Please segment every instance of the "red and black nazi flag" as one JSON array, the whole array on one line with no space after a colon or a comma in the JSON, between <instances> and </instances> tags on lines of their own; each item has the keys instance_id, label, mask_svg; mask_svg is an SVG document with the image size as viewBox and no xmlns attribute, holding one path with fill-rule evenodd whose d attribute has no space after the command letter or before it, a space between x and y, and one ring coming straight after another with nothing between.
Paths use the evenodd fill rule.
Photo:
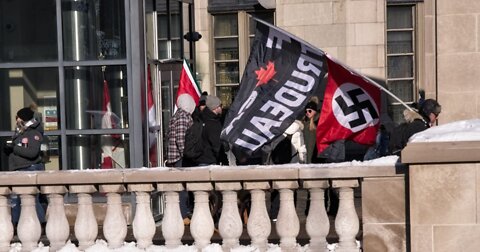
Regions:
<instances>
[{"instance_id":1,"label":"red and black nazi flag","mask_svg":"<svg viewBox=\"0 0 480 252\"><path fill-rule=\"evenodd\" d=\"M228 142L233 149L243 153L252 154L265 144L284 132L304 110L305 106L315 91L319 87L326 72L326 58L324 52L314 47L277 27L271 25L260 20L257 20L255 40L240 84L239 91L227 114L221 135L221 139Z\"/></svg>"}]
</instances>

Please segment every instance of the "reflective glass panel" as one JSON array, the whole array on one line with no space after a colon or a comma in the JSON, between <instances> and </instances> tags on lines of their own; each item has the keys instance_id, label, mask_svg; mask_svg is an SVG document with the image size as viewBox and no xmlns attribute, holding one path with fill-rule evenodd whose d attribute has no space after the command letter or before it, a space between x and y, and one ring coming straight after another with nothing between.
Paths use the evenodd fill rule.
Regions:
<instances>
[{"instance_id":1,"label":"reflective glass panel","mask_svg":"<svg viewBox=\"0 0 480 252\"><path fill-rule=\"evenodd\" d=\"M215 37L220 36L238 36L238 25L237 14L227 14L225 15L215 15L214 18L214 35Z\"/></svg>"},{"instance_id":2,"label":"reflective glass panel","mask_svg":"<svg viewBox=\"0 0 480 252\"><path fill-rule=\"evenodd\" d=\"M128 135L118 134L120 135L83 135L67 136L67 144L68 160L67 169L71 170L80 169L92 169L125 168L129 167L129 155L128 146L129 142Z\"/></svg>"},{"instance_id":3,"label":"reflective glass panel","mask_svg":"<svg viewBox=\"0 0 480 252\"><path fill-rule=\"evenodd\" d=\"M389 90L397 96L403 101L406 102L412 102L413 100L413 91L412 93L413 87L413 80L403 80L393 81L389 80L388 83ZM397 101L389 96L389 102L392 103L398 102Z\"/></svg>"},{"instance_id":4,"label":"reflective glass panel","mask_svg":"<svg viewBox=\"0 0 480 252\"><path fill-rule=\"evenodd\" d=\"M404 53L413 53L413 43L412 32L410 31L404 31L400 32L396 31L397 32L388 32L387 35L387 54Z\"/></svg>"},{"instance_id":5,"label":"reflective glass panel","mask_svg":"<svg viewBox=\"0 0 480 252\"><path fill-rule=\"evenodd\" d=\"M128 128L127 85L126 66L106 66L104 73L101 66L89 67L85 67L71 67L65 68L65 88L66 96L65 100L66 112L66 125L67 129L91 129L114 128ZM107 116L108 107L104 105L110 100L111 115Z\"/></svg>"},{"instance_id":6,"label":"reflective glass panel","mask_svg":"<svg viewBox=\"0 0 480 252\"><path fill-rule=\"evenodd\" d=\"M413 77L413 57L411 56L390 56L392 57L388 57L388 78L402 78Z\"/></svg>"},{"instance_id":7,"label":"reflective glass panel","mask_svg":"<svg viewBox=\"0 0 480 252\"><path fill-rule=\"evenodd\" d=\"M240 86L237 85L233 86L217 86L216 90L216 94L220 99L225 110L229 108L233 101L237 93L238 93L239 87ZM226 111L223 112L226 113Z\"/></svg>"},{"instance_id":8,"label":"reflective glass panel","mask_svg":"<svg viewBox=\"0 0 480 252\"><path fill-rule=\"evenodd\" d=\"M58 86L59 81L57 68L23 68L19 69L0 69L0 93L2 97L0 100L0 119L0 131L13 131L15 128L15 117L18 110L24 107L30 106L36 111L35 118L43 123L45 130L58 130L58 112L59 107L58 102Z\"/></svg>"},{"instance_id":9,"label":"reflective glass panel","mask_svg":"<svg viewBox=\"0 0 480 252\"><path fill-rule=\"evenodd\" d=\"M126 54L125 21L125 12L124 1L79 0L62 0L63 41L64 45L64 59L69 60L78 61L82 60L111 59L124 59Z\"/></svg>"},{"instance_id":10,"label":"reflective glass panel","mask_svg":"<svg viewBox=\"0 0 480 252\"><path fill-rule=\"evenodd\" d=\"M238 59L239 55L238 40L237 38L224 38L220 39L216 39L215 42L215 59L218 60L233 60Z\"/></svg>"},{"instance_id":11,"label":"reflective glass panel","mask_svg":"<svg viewBox=\"0 0 480 252\"><path fill-rule=\"evenodd\" d=\"M9 1L2 0L0 3L0 62L25 62L58 60L56 21L56 9L55 0L45 0L41 1L35 0Z\"/></svg>"},{"instance_id":12,"label":"reflective glass panel","mask_svg":"<svg viewBox=\"0 0 480 252\"><path fill-rule=\"evenodd\" d=\"M44 143L41 148L42 149L43 161L45 164L45 169L48 170L60 170L61 168L61 150L60 146L61 146L60 136L44 136Z\"/></svg>"},{"instance_id":13,"label":"reflective glass panel","mask_svg":"<svg viewBox=\"0 0 480 252\"><path fill-rule=\"evenodd\" d=\"M387 29L396 29L409 28L413 28L413 17L412 6L410 5L400 5L396 6L388 6L387 11Z\"/></svg>"},{"instance_id":14,"label":"reflective glass panel","mask_svg":"<svg viewBox=\"0 0 480 252\"><path fill-rule=\"evenodd\" d=\"M238 62L222 62L214 64L216 65L216 83L219 84L238 84L239 82L239 66Z\"/></svg>"}]
</instances>

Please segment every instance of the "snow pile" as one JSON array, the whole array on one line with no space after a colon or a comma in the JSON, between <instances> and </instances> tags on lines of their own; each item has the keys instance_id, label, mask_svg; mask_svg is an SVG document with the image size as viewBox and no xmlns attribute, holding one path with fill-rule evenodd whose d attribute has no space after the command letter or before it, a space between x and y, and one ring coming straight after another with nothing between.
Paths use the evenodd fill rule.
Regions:
<instances>
[{"instance_id":1,"label":"snow pile","mask_svg":"<svg viewBox=\"0 0 480 252\"><path fill-rule=\"evenodd\" d=\"M439 142L462 141L480 141L480 119L473 119L471 120L466 120L449 123L438 126L432 127L424 131L418 133L412 136L409 140L411 142Z\"/></svg>"},{"instance_id":2,"label":"snow pile","mask_svg":"<svg viewBox=\"0 0 480 252\"><path fill-rule=\"evenodd\" d=\"M98 239L95 244L85 250L85 252L197 252L197 249L193 246L184 245L173 249L169 249L164 246L159 246L153 245L145 249L141 249L137 248L135 242L125 242L121 248L115 249L109 249L106 241ZM240 246L239 247L231 250L231 252L254 252L259 251L254 246ZM66 245L57 252L80 252L75 245L68 241L67 241ZM221 245L214 243L203 249L202 252L223 252ZM49 247L40 242L37 248L31 252L49 252ZM22 245L19 243L15 243L11 245L9 252L22 252ZM281 248L277 245L273 244L268 244L267 252L281 252ZM308 251L308 245L303 246L297 245L297 252L304 252ZM330 244L326 246L330 252L334 252L338 244ZM360 244L357 240L357 247L360 248Z\"/></svg>"}]
</instances>

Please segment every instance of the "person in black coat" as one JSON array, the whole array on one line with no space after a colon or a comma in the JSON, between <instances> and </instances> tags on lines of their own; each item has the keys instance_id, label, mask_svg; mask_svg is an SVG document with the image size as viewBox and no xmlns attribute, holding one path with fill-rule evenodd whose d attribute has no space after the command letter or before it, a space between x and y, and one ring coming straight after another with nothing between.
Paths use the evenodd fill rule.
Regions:
<instances>
[{"instance_id":1,"label":"person in black coat","mask_svg":"<svg viewBox=\"0 0 480 252\"><path fill-rule=\"evenodd\" d=\"M404 117L406 122L396 127L391 134L390 145L389 147L391 154L400 155L401 151L407 144L410 137L415 134L422 131L426 130L434 125L441 111L441 106L436 100L432 99L427 99L421 103L418 112L409 110L404 110Z\"/></svg>"},{"instance_id":2,"label":"person in black coat","mask_svg":"<svg viewBox=\"0 0 480 252\"><path fill-rule=\"evenodd\" d=\"M206 106L203 110L201 116L204 122L203 139L202 137L204 149L203 154L199 157L197 161L200 166L207 165L212 165L220 163L221 155L221 145L220 136L222 128L221 120L222 110L222 105L220 100L217 96L208 95L206 98Z\"/></svg>"}]
</instances>

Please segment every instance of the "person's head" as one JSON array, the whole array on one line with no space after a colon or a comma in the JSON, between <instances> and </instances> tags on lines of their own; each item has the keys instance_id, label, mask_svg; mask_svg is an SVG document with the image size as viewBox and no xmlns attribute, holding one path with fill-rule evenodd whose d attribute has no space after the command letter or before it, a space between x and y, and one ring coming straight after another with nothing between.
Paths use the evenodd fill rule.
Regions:
<instances>
[{"instance_id":1,"label":"person's head","mask_svg":"<svg viewBox=\"0 0 480 252\"><path fill-rule=\"evenodd\" d=\"M218 97L210 95L209 94L206 98L206 107L212 111L214 113L218 115L222 113L222 105L220 100Z\"/></svg>"},{"instance_id":2,"label":"person's head","mask_svg":"<svg viewBox=\"0 0 480 252\"><path fill-rule=\"evenodd\" d=\"M437 119L439 115L441 112L441 106L436 100L432 99L426 99L422 104L419 111L421 115L429 119L429 123L432 125Z\"/></svg>"},{"instance_id":3,"label":"person's head","mask_svg":"<svg viewBox=\"0 0 480 252\"><path fill-rule=\"evenodd\" d=\"M177 107L185 111L190 114L192 114L195 109L196 105L194 99L188 94L180 94L177 100Z\"/></svg>"},{"instance_id":4,"label":"person's head","mask_svg":"<svg viewBox=\"0 0 480 252\"><path fill-rule=\"evenodd\" d=\"M26 122L32 120L34 116L34 111L32 110L28 107L25 107L17 111L16 117L17 121L22 120L20 121Z\"/></svg>"},{"instance_id":5,"label":"person's head","mask_svg":"<svg viewBox=\"0 0 480 252\"><path fill-rule=\"evenodd\" d=\"M305 108L305 116L310 119L314 117L317 113L318 112L317 103L313 101L309 101L311 102L308 102Z\"/></svg>"},{"instance_id":6,"label":"person's head","mask_svg":"<svg viewBox=\"0 0 480 252\"><path fill-rule=\"evenodd\" d=\"M202 94L199 99L199 108L202 112L203 110L206 106L206 99L208 95L208 92L204 91L203 93L202 91Z\"/></svg>"}]
</instances>

